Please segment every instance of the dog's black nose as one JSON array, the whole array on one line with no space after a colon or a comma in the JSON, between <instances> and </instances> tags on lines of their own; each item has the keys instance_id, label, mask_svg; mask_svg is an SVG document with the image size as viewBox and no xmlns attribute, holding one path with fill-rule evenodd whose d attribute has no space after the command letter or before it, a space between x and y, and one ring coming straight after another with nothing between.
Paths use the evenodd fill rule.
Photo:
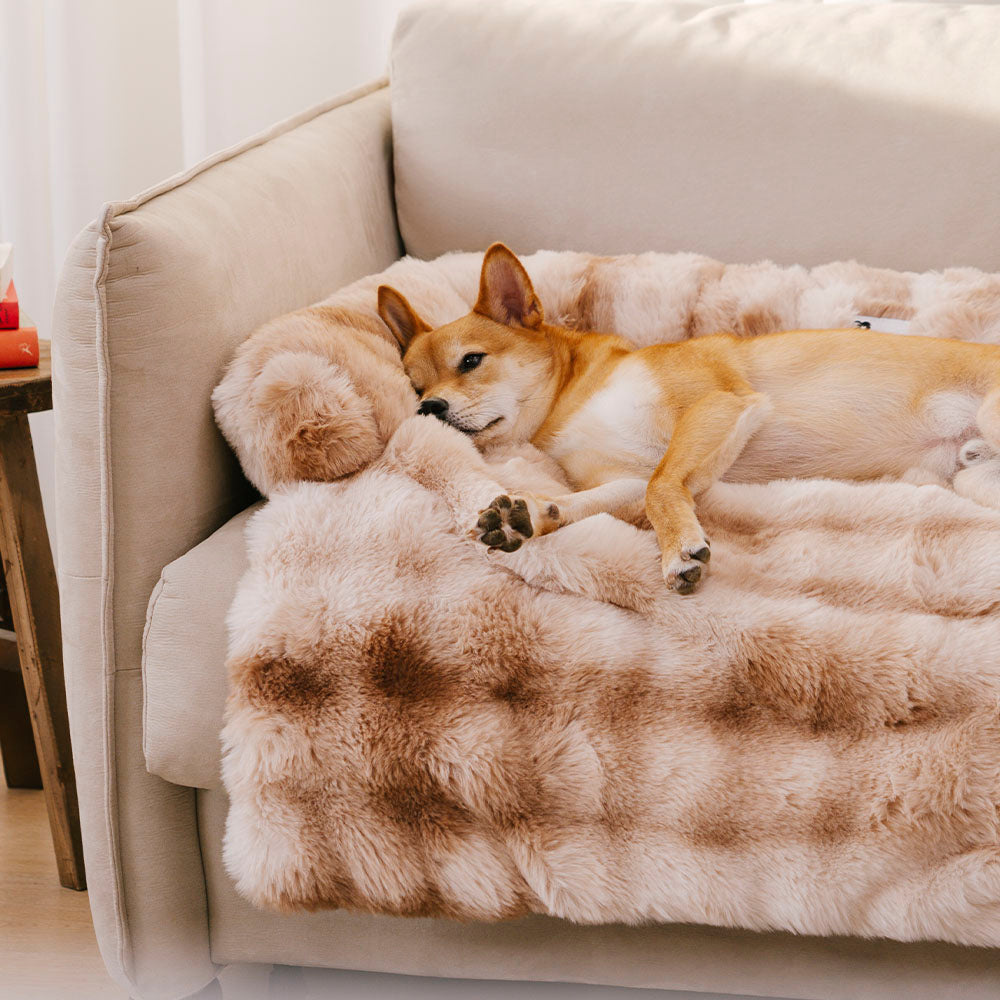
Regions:
<instances>
[{"instance_id":1,"label":"dog's black nose","mask_svg":"<svg viewBox=\"0 0 1000 1000\"><path fill-rule=\"evenodd\" d=\"M422 401L419 406L417 412L422 415L433 415L443 420L449 408L449 404L447 400L437 397L432 397Z\"/></svg>"}]
</instances>

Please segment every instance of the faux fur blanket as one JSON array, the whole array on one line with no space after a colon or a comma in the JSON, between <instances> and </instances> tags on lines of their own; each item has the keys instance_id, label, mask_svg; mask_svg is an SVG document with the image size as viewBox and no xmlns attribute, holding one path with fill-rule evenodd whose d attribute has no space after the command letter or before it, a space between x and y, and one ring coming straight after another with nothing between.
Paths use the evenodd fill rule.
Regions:
<instances>
[{"instance_id":1,"label":"faux fur blanket","mask_svg":"<svg viewBox=\"0 0 1000 1000\"><path fill-rule=\"evenodd\" d=\"M664 589L654 537L603 514L533 540L514 553L489 552L465 536L479 508L503 490L550 492L559 469L529 447L514 455L479 455L468 438L432 419L411 416L398 424L381 455L354 476L278 488L249 527L250 566L230 615L232 688L224 737L224 778L231 800L224 858L241 892L258 905L281 908L345 907L384 913L491 920L541 912L581 922L673 921L1000 946L1000 515L935 485L787 481L758 486L720 483L699 501L699 515L713 542L712 572L697 595L682 599ZM745 334L801 325L802 313L827 301L813 325L846 324L854 312L912 317L919 333L928 316L950 316L966 336L1000 340L998 295L969 299L969 289L998 281L972 272L896 277L843 264L835 304L812 272L766 266L731 273L731 309L747 316ZM648 341L656 329L690 333L727 276L720 264L711 283L682 275L706 267L703 257L660 257L675 283L643 283L652 256L595 265L621 270L611 299L585 257L567 253L526 259L547 309ZM456 317L473 300L478 256L464 255L439 265L404 262L386 276L435 322ZM330 300L372 316L374 280ZM442 285L458 304L433 315L434 287ZM897 282L880 307L868 290L875 279ZM558 285L562 308L545 300Z\"/></svg>"}]
</instances>

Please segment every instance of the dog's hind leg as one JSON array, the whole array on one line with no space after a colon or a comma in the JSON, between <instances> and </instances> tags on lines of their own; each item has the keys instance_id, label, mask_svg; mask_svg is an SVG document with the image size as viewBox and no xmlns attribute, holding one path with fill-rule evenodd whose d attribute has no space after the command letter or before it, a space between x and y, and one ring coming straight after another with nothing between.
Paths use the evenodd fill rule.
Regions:
<instances>
[{"instance_id":1,"label":"dog's hind leg","mask_svg":"<svg viewBox=\"0 0 1000 1000\"><path fill-rule=\"evenodd\" d=\"M966 442L959 455L959 462L963 467L956 474L952 484L956 493L988 507L1000 509L1000 388L995 388L986 396L977 412L976 423L983 437Z\"/></svg>"},{"instance_id":2,"label":"dog's hind leg","mask_svg":"<svg viewBox=\"0 0 1000 1000\"><path fill-rule=\"evenodd\" d=\"M1000 452L1000 386L996 386L986 395L977 412L976 421L983 438L993 447L995 451Z\"/></svg>"}]
</instances>

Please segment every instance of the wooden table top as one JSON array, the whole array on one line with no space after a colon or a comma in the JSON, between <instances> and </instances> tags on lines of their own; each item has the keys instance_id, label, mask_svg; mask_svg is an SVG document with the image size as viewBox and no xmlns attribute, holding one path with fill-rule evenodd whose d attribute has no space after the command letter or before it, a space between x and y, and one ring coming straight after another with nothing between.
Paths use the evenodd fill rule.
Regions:
<instances>
[{"instance_id":1,"label":"wooden table top","mask_svg":"<svg viewBox=\"0 0 1000 1000\"><path fill-rule=\"evenodd\" d=\"M0 414L19 412L34 412L52 409L51 356L51 345L49 341L39 339L39 366L34 368L0 369Z\"/></svg>"}]
</instances>

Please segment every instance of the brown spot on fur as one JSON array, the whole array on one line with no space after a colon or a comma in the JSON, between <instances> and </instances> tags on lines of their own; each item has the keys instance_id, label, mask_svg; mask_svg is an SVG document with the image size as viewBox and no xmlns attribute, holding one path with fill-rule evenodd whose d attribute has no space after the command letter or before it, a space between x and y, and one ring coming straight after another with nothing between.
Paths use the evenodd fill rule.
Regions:
<instances>
[{"instance_id":1,"label":"brown spot on fur","mask_svg":"<svg viewBox=\"0 0 1000 1000\"><path fill-rule=\"evenodd\" d=\"M603 782L601 792L602 818L607 828L624 837L636 826L636 817L642 813L644 797L648 794L646 779L651 754L646 732L670 710L670 695L648 669L641 667L618 672L609 677L595 673L589 684L594 699L592 710L588 717L588 725L601 734Z\"/></svg>"},{"instance_id":2,"label":"brown spot on fur","mask_svg":"<svg viewBox=\"0 0 1000 1000\"><path fill-rule=\"evenodd\" d=\"M294 897L287 904L281 903L281 909L288 911L301 908L312 910L325 906L335 905L348 908L363 905L364 897L358 890L344 863L342 856L336 851L327 851L324 856L324 863L321 869L314 869L317 880L313 896L302 898ZM330 837L331 791L325 786L321 787L286 778L279 783L282 795L299 816L304 834L310 843L324 843Z\"/></svg>"},{"instance_id":3,"label":"brown spot on fur","mask_svg":"<svg viewBox=\"0 0 1000 1000\"><path fill-rule=\"evenodd\" d=\"M471 815L447 791L418 765L401 758L396 761L394 780L372 790L371 801L388 822L411 828L414 835L431 836L446 832L456 832L471 825Z\"/></svg>"},{"instance_id":4,"label":"brown spot on fur","mask_svg":"<svg viewBox=\"0 0 1000 1000\"><path fill-rule=\"evenodd\" d=\"M688 836L689 841L696 847L711 849L732 849L738 845L747 843L755 838L753 834L735 819L729 806L723 802L697 809L692 816Z\"/></svg>"},{"instance_id":5,"label":"brown spot on fur","mask_svg":"<svg viewBox=\"0 0 1000 1000\"><path fill-rule=\"evenodd\" d=\"M337 695L340 685L336 672L313 663L302 663L293 659L279 656L271 658L260 656L231 668L249 702L255 706L314 717L320 714L326 702Z\"/></svg>"},{"instance_id":6,"label":"brown spot on fur","mask_svg":"<svg viewBox=\"0 0 1000 1000\"><path fill-rule=\"evenodd\" d=\"M874 299L860 299L856 305L857 312L863 315L879 318L887 317L904 320L910 320L917 314L915 309L899 302Z\"/></svg>"},{"instance_id":7,"label":"brown spot on fur","mask_svg":"<svg viewBox=\"0 0 1000 1000\"><path fill-rule=\"evenodd\" d=\"M387 697L408 699L419 697L426 692L428 685L428 665L417 650L408 644L400 648L396 648L383 658L373 660L371 676L377 688Z\"/></svg>"},{"instance_id":8,"label":"brown spot on fur","mask_svg":"<svg viewBox=\"0 0 1000 1000\"><path fill-rule=\"evenodd\" d=\"M849 634L827 639L822 633L776 624L742 634L739 652L732 662L732 672L725 690L709 714L715 724L746 724L754 708L816 732L840 730L865 732L903 723L914 724L931 721L936 713L926 710L928 703L955 697L955 693L936 692L934 696L914 682L912 664L905 651L889 644L884 650L868 642L856 647Z\"/></svg>"},{"instance_id":9,"label":"brown spot on fur","mask_svg":"<svg viewBox=\"0 0 1000 1000\"><path fill-rule=\"evenodd\" d=\"M465 914L460 908L455 906L446 899L435 884L426 881L420 895L412 895L401 903L394 910L395 915L402 917L443 917L447 919L462 919Z\"/></svg>"},{"instance_id":10,"label":"brown spot on fur","mask_svg":"<svg viewBox=\"0 0 1000 1000\"><path fill-rule=\"evenodd\" d=\"M754 337L780 330L783 325L782 317L772 310L764 308L756 308L747 310L739 314L734 324L734 333L741 337Z\"/></svg>"},{"instance_id":11,"label":"brown spot on fur","mask_svg":"<svg viewBox=\"0 0 1000 1000\"><path fill-rule=\"evenodd\" d=\"M839 797L825 797L819 801L809 832L812 838L818 842L826 844L842 842L851 838L860 830L856 804L852 798L845 796Z\"/></svg>"},{"instance_id":12,"label":"brown spot on fur","mask_svg":"<svg viewBox=\"0 0 1000 1000\"><path fill-rule=\"evenodd\" d=\"M586 331L612 331L615 325L614 302L617 276L613 272L623 267L623 259L607 256L599 257L595 256L588 261L583 272L580 291L576 301L576 310L570 327ZM629 331L614 331L625 337Z\"/></svg>"},{"instance_id":13,"label":"brown spot on fur","mask_svg":"<svg viewBox=\"0 0 1000 1000\"><path fill-rule=\"evenodd\" d=\"M493 697L514 706L522 705L533 697L532 689L525 683L525 677L523 673L513 672L508 676L497 683L489 690Z\"/></svg>"},{"instance_id":14,"label":"brown spot on fur","mask_svg":"<svg viewBox=\"0 0 1000 1000\"><path fill-rule=\"evenodd\" d=\"M707 721L725 731L743 729L753 726L759 721L760 707L754 704L747 686L734 681L726 696L708 704L705 714Z\"/></svg>"},{"instance_id":15,"label":"brown spot on fur","mask_svg":"<svg viewBox=\"0 0 1000 1000\"><path fill-rule=\"evenodd\" d=\"M666 693L655 684L652 674L647 668L638 667L616 672L613 676L606 678L598 687L594 707L596 720L602 727L612 731L622 729L636 736L641 727L649 724L653 716L665 709Z\"/></svg>"},{"instance_id":16,"label":"brown spot on fur","mask_svg":"<svg viewBox=\"0 0 1000 1000\"><path fill-rule=\"evenodd\" d=\"M376 689L382 696L411 703L446 698L453 686L450 671L442 671L430 652L426 639L427 632L403 615L389 614L371 626L361 647L362 656L370 665L370 677Z\"/></svg>"},{"instance_id":17,"label":"brown spot on fur","mask_svg":"<svg viewBox=\"0 0 1000 1000\"><path fill-rule=\"evenodd\" d=\"M799 839L825 845L840 843L853 837L859 832L860 824L856 802L849 796L832 795L820 798L812 812L803 813L799 808L790 813L777 813L767 808L755 809L750 801L733 788L722 787L713 799L701 803L692 811L687 824L687 838L693 846L708 849L733 850L766 840L793 841Z\"/></svg>"},{"instance_id":18,"label":"brown spot on fur","mask_svg":"<svg viewBox=\"0 0 1000 1000\"><path fill-rule=\"evenodd\" d=\"M290 913L302 910L311 912L332 907L347 909L365 908L365 900L348 873L341 858L329 851L325 856L322 870L316 870L316 882L310 883L308 893L304 885L297 885L294 891L284 893L273 903L279 912ZM311 831L314 836L322 836L321 831Z\"/></svg>"},{"instance_id":19,"label":"brown spot on fur","mask_svg":"<svg viewBox=\"0 0 1000 1000\"><path fill-rule=\"evenodd\" d=\"M585 267L579 296L577 300L577 309L576 326L583 330L596 330L596 307L598 291L598 284L596 276L596 258L590 260Z\"/></svg>"}]
</instances>

